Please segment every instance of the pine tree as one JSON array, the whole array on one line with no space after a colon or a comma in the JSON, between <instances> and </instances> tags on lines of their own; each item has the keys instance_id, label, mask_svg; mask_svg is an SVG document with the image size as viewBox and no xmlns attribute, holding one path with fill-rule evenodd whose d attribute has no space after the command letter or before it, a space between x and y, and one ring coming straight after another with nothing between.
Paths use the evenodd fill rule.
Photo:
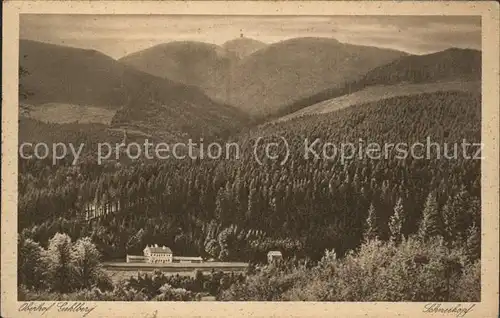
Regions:
<instances>
[{"instance_id":1,"label":"pine tree","mask_svg":"<svg viewBox=\"0 0 500 318\"><path fill-rule=\"evenodd\" d=\"M389 228L391 236L391 240L395 241L399 241L402 237L402 228L404 221L404 213L403 202L401 198L399 198L394 208L394 214L390 217L389 224Z\"/></svg>"},{"instance_id":2,"label":"pine tree","mask_svg":"<svg viewBox=\"0 0 500 318\"><path fill-rule=\"evenodd\" d=\"M442 235L442 231L441 224L436 196L434 192L431 192L427 197L422 216L422 218L418 232L420 238L424 240L429 239L433 237Z\"/></svg>"},{"instance_id":3,"label":"pine tree","mask_svg":"<svg viewBox=\"0 0 500 318\"><path fill-rule=\"evenodd\" d=\"M22 284L29 288L33 287L38 289L43 287L44 279L45 281L44 264L44 250L38 243L28 238L22 238L19 240L18 255L18 274L19 284Z\"/></svg>"},{"instance_id":4,"label":"pine tree","mask_svg":"<svg viewBox=\"0 0 500 318\"><path fill-rule=\"evenodd\" d=\"M246 215L245 217L247 221L251 220L252 218L256 217L257 211L257 189L256 189L254 180L252 180L249 187L249 191L247 209Z\"/></svg>"},{"instance_id":5,"label":"pine tree","mask_svg":"<svg viewBox=\"0 0 500 318\"><path fill-rule=\"evenodd\" d=\"M454 196L449 198L443 209L443 217L446 236L448 243L459 243L466 239L465 236L468 227L467 224L467 219L470 219L470 215L471 201L470 196L463 185L459 192Z\"/></svg>"},{"instance_id":6,"label":"pine tree","mask_svg":"<svg viewBox=\"0 0 500 318\"><path fill-rule=\"evenodd\" d=\"M126 243L126 251L130 253L133 253L136 248L139 252L143 247L143 239L144 241L145 232L143 228L141 228L133 235L132 235Z\"/></svg>"},{"instance_id":7,"label":"pine tree","mask_svg":"<svg viewBox=\"0 0 500 318\"><path fill-rule=\"evenodd\" d=\"M215 213L215 219L221 222L225 221L224 220L225 206L225 193L224 188L220 188L218 192L217 193L215 204L216 204Z\"/></svg>"},{"instance_id":8,"label":"pine tree","mask_svg":"<svg viewBox=\"0 0 500 318\"><path fill-rule=\"evenodd\" d=\"M444 232L446 241L450 243L452 242L456 235L456 217L454 212L455 212L451 203L451 201L454 199L450 197L444 206L442 210L444 227Z\"/></svg>"},{"instance_id":9,"label":"pine tree","mask_svg":"<svg viewBox=\"0 0 500 318\"><path fill-rule=\"evenodd\" d=\"M221 231L218 236L218 240L220 248L219 259L223 260L227 260L229 256L229 250L234 237L233 234L233 229L232 227L228 227Z\"/></svg>"},{"instance_id":10,"label":"pine tree","mask_svg":"<svg viewBox=\"0 0 500 318\"><path fill-rule=\"evenodd\" d=\"M368 212L368 216L366 222L366 229L365 231L364 238L366 241L370 240L377 239L379 235L378 218L373 203L371 203Z\"/></svg>"},{"instance_id":11,"label":"pine tree","mask_svg":"<svg viewBox=\"0 0 500 318\"><path fill-rule=\"evenodd\" d=\"M469 228L467 232L466 251L468 257L471 262L473 262L479 259L480 259L481 253L481 233L479 228L474 222Z\"/></svg>"}]
</instances>

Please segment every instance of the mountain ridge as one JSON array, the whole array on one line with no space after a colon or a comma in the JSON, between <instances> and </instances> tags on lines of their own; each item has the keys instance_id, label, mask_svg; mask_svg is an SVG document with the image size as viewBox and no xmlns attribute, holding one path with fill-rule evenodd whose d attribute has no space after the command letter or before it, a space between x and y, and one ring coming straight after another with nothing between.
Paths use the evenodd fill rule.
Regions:
<instances>
[{"instance_id":1,"label":"mountain ridge","mask_svg":"<svg viewBox=\"0 0 500 318\"><path fill-rule=\"evenodd\" d=\"M387 49L342 43L335 39L325 38L304 37L290 39L269 45L240 61L231 76L232 86L229 90L232 94L228 102L256 117L266 116L278 112L280 108L298 99L312 95L327 88L340 86L344 83L358 78L371 69L391 61L408 53Z\"/></svg>"},{"instance_id":2,"label":"mountain ridge","mask_svg":"<svg viewBox=\"0 0 500 318\"><path fill-rule=\"evenodd\" d=\"M284 107L282 111L276 117L288 115L321 102L351 94L373 86L391 86L395 87L400 84L415 84L436 83L440 82L445 83L460 81L465 83L479 81L481 80L481 51L472 49L450 48L445 50L422 55L411 55L403 56L389 63L377 67L369 71L360 78L356 80L346 83L340 87L328 88L318 93L296 101ZM458 63L459 67L455 67Z\"/></svg>"},{"instance_id":3,"label":"mountain ridge","mask_svg":"<svg viewBox=\"0 0 500 318\"><path fill-rule=\"evenodd\" d=\"M243 37L239 37L241 38L236 38L232 40L227 41L220 46L226 50L226 51L231 52L237 55L240 60L267 46L267 44L261 41L256 40L251 38Z\"/></svg>"},{"instance_id":4,"label":"mountain ridge","mask_svg":"<svg viewBox=\"0 0 500 318\"><path fill-rule=\"evenodd\" d=\"M229 52L218 45L209 43L193 41L174 41L156 45L152 47L130 54L119 59L119 61L146 73L159 77L176 81L188 85L193 85L199 87L209 96L213 99L224 101L226 94L225 90L220 88L221 85L225 85L226 75L229 71L231 67L237 60L237 56Z\"/></svg>"},{"instance_id":5,"label":"mountain ridge","mask_svg":"<svg viewBox=\"0 0 500 318\"><path fill-rule=\"evenodd\" d=\"M75 105L99 107L116 111L112 121L112 125L134 124L144 128L150 133L166 136L190 135L194 137L216 135L229 130L238 129L247 121L245 114L233 107L215 102L203 93L198 87L185 85L166 79L159 78L123 64L104 54L93 50L85 50L33 41L20 40L20 65L29 72L21 77L20 82L25 90L32 93L22 102L37 106L47 103L63 103ZM135 113L140 120L129 116ZM156 116L149 119L148 114Z\"/></svg>"}]
</instances>

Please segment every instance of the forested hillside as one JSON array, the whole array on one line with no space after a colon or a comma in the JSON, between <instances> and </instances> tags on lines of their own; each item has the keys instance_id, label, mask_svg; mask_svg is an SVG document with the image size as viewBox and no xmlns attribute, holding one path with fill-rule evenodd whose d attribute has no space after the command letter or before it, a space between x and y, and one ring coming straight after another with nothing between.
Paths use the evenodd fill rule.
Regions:
<instances>
[{"instance_id":1,"label":"forested hillside","mask_svg":"<svg viewBox=\"0 0 500 318\"><path fill-rule=\"evenodd\" d=\"M432 83L402 83L390 85L381 85L367 86L366 88L334 98L327 99L309 106L301 108L303 105L299 104L294 105L300 109L296 111L292 108L287 111L294 111L287 115L275 118L276 121L282 121L301 116L329 113L335 111L361 103L376 102L380 100L397 97L400 97L430 93L449 91L479 93L481 90L481 81L459 81L453 80L444 82Z\"/></svg>"},{"instance_id":2,"label":"forested hillside","mask_svg":"<svg viewBox=\"0 0 500 318\"><path fill-rule=\"evenodd\" d=\"M176 41L154 46L144 50L130 54L118 60L125 64L152 75L201 88L209 97L219 100L226 101L226 81L231 67L236 63L239 58L237 54L227 50L218 45L192 41Z\"/></svg>"},{"instance_id":3,"label":"forested hillside","mask_svg":"<svg viewBox=\"0 0 500 318\"><path fill-rule=\"evenodd\" d=\"M334 248L339 255L359 245L369 216L376 220L372 225L380 238L387 239L391 234L391 219L396 212L401 221L399 233L406 236L415 232L426 212L438 216L430 218L433 227L451 243L466 242L467 229L473 225L480 226L480 160L462 159L460 148L457 159L436 159L435 148L431 159L398 158L396 152L389 152L387 159L319 160L303 158L304 140L320 138L323 142L351 142L358 144L360 137L366 142L389 143L425 141L427 137L438 143L462 142L463 137L472 143L480 141L480 95L454 92L440 92L407 97L397 97L373 103L354 106L328 115L307 117L276 124L270 124L238 137L243 157L234 161L194 160L161 161L147 165L135 165L115 171L113 167L97 166L92 162L76 167L49 167L40 162L20 160L19 172L19 230L43 244L58 231L69 233L71 237L90 236L105 258L122 257L127 253L137 253L146 244L161 243L188 254L199 254L226 260L262 260L269 249L282 249L285 254L319 259L325 250ZM252 155L251 144L258 135L271 140L281 135L290 143L291 156L284 165L268 160L261 167ZM95 199L101 203L121 201L122 212L91 223L85 223L77 218L85 203Z\"/></svg>"},{"instance_id":4,"label":"forested hillside","mask_svg":"<svg viewBox=\"0 0 500 318\"><path fill-rule=\"evenodd\" d=\"M441 83L452 82L479 82L481 79L481 51L466 49L451 48L446 50L430 54L420 55L407 55L396 59L386 64L375 67L359 78L354 80L344 82L343 85L337 87L333 86L310 96L294 101L283 107L275 117L289 114L320 102L356 92L374 86L383 86L405 84L436 84L438 87ZM397 94L398 87L385 88L392 94Z\"/></svg>"},{"instance_id":5,"label":"forested hillside","mask_svg":"<svg viewBox=\"0 0 500 318\"><path fill-rule=\"evenodd\" d=\"M263 48L268 44L254 39L244 37L240 37L232 40L230 40L221 45L226 51L234 53L240 60Z\"/></svg>"},{"instance_id":6,"label":"forested hillside","mask_svg":"<svg viewBox=\"0 0 500 318\"><path fill-rule=\"evenodd\" d=\"M340 88L346 83L358 79L371 69L388 63L407 54L399 51L342 43L332 38L323 38L305 37L289 39L269 45L257 51L243 59L234 67L230 77L229 98L227 102L258 118L276 114L282 111L283 107L295 101L321 92L328 88Z\"/></svg>"},{"instance_id":7,"label":"forested hillside","mask_svg":"<svg viewBox=\"0 0 500 318\"><path fill-rule=\"evenodd\" d=\"M361 82L367 85L380 84L390 84L404 82L406 81L415 83L428 82L433 82L441 80L457 79L466 80L481 80L481 51L470 49L451 48L446 50L434 53L423 55L413 55L402 57L382 66L373 69L364 76Z\"/></svg>"}]
</instances>

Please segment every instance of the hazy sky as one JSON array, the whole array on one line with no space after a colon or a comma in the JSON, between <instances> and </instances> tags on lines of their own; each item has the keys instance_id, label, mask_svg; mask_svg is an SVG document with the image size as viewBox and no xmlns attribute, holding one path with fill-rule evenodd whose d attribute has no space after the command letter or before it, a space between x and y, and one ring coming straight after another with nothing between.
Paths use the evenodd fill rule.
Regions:
<instances>
[{"instance_id":1,"label":"hazy sky","mask_svg":"<svg viewBox=\"0 0 500 318\"><path fill-rule=\"evenodd\" d=\"M334 38L342 42L391 48L418 54L430 53L451 47L472 48L481 49L481 26L480 17L457 16L453 17L427 16L260 16L212 16L170 15L30 15L21 15L20 38L77 47L97 50L116 58L162 43L179 40L201 41L218 44L239 37L242 32L244 36L268 43L277 42L288 38L309 36Z\"/></svg>"}]
</instances>

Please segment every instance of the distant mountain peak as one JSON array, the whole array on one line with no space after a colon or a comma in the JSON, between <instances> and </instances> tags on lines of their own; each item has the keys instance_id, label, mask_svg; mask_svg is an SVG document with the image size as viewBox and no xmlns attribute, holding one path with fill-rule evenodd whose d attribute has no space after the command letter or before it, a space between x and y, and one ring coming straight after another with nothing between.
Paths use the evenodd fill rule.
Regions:
<instances>
[{"instance_id":1,"label":"distant mountain peak","mask_svg":"<svg viewBox=\"0 0 500 318\"><path fill-rule=\"evenodd\" d=\"M157 51L159 50L169 52L178 52L179 54L192 53L206 54L211 52L215 52L219 55L225 55L225 50L221 47L215 44L197 41L183 40L176 40L168 42L155 45L138 52L135 52L121 58L120 60L125 61L141 55L147 52Z\"/></svg>"},{"instance_id":2,"label":"distant mountain peak","mask_svg":"<svg viewBox=\"0 0 500 318\"><path fill-rule=\"evenodd\" d=\"M236 38L232 40L225 42L222 46L226 51L235 54L240 59L242 59L267 46L267 44L261 41L246 37L242 37Z\"/></svg>"},{"instance_id":3,"label":"distant mountain peak","mask_svg":"<svg viewBox=\"0 0 500 318\"><path fill-rule=\"evenodd\" d=\"M294 42L307 43L309 42L314 43L323 42L332 44L336 43L339 44L343 44L343 43L336 39L332 37L316 37L308 36L306 37L298 37L282 40L284 41L277 42L277 44L280 43L296 43Z\"/></svg>"},{"instance_id":4,"label":"distant mountain peak","mask_svg":"<svg viewBox=\"0 0 500 318\"><path fill-rule=\"evenodd\" d=\"M238 42L249 42L260 43L265 45L267 43L262 42L262 41L247 37L243 36L243 37L234 38L234 39L226 41L222 46L223 46L229 43Z\"/></svg>"},{"instance_id":5,"label":"distant mountain peak","mask_svg":"<svg viewBox=\"0 0 500 318\"><path fill-rule=\"evenodd\" d=\"M232 74L230 104L234 105L257 117L261 117L274 114L294 101L313 95L326 89L340 87L346 82L358 79L368 71L376 67L390 62L402 56L403 52L372 47L347 44L339 42L337 39L325 37L301 37L294 38L271 44L242 60Z\"/></svg>"}]
</instances>

